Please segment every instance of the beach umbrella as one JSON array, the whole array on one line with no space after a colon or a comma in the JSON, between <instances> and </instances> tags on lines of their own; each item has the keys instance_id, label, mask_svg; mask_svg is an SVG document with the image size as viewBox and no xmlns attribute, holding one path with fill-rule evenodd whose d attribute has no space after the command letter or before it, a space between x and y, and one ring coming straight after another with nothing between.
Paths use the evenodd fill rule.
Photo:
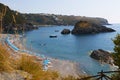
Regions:
<instances>
[{"instance_id":1,"label":"beach umbrella","mask_svg":"<svg viewBox=\"0 0 120 80\"><path fill-rule=\"evenodd\" d=\"M51 61L47 59L43 61L44 66L45 65L48 65L50 62Z\"/></svg>"}]
</instances>

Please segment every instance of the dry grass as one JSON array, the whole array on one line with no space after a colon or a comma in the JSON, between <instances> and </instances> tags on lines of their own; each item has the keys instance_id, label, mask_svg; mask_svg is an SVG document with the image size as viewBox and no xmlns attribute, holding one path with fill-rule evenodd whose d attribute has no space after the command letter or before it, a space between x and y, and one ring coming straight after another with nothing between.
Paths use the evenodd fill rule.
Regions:
<instances>
[{"instance_id":1,"label":"dry grass","mask_svg":"<svg viewBox=\"0 0 120 80\"><path fill-rule=\"evenodd\" d=\"M32 78L32 80L56 80L58 78L58 74L57 72L49 71L43 71L42 66L39 62L35 61L35 58L33 56L29 56L24 54L20 55L22 56L18 58L20 59L16 59L10 56L12 55L10 55L11 53L6 50L8 49L4 48L6 47L0 44L0 72L8 72L18 70L20 70L28 73L31 74Z\"/></svg>"},{"instance_id":2,"label":"dry grass","mask_svg":"<svg viewBox=\"0 0 120 80\"><path fill-rule=\"evenodd\" d=\"M87 22L87 21L83 21L78 24L81 28L86 28L90 27L90 23Z\"/></svg>"},{"instance_id":3,"label":"dry grass","mask_svg":"<svg viewBox=\"0 0 120 80\"><path fill-rule=\"evenodd\" d=\"M8 71L6 72L11 71L13 70L12 65L10 61L11 59L10 58L10 54L5 47L1 44L0 45L0 72L4 71Z\"/></svg>"},{"instance_id":4,"label":"dry grass","mask_svg":"<svg viewBox=\"0 0 120 80\"><path fill-rule=\"evenodd\" d=\"M42 65L34 60L32 57L24 54L24 56L23 54L19 60L18 60L17 64L17 68L18 70L22 70L31 74L33 78L32 80L54 80L58 78L58 73L50 71L43 71L42 69Z\"/></svg>"}]
</instances>

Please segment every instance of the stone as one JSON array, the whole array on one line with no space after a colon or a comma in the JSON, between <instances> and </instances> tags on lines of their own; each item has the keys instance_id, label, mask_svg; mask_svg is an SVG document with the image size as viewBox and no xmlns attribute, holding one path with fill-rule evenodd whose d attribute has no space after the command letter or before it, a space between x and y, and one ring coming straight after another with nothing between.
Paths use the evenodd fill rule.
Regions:
<instances>
[{"instance_id":1,"label":"stone","mask_svg":"<svg viewBox=\"0 0 120 80\"><path fill-rule=\"evenodd\" d=\"M112 61L113 60L111 56L111 53L107 51L100 49L96 50L93 50L90 56L92 58L96 60L101 60L99 61L105 62L111 64L113 64Z\"/></svg>"},{"instance_id":2,"label":"stone","mask_svg":"<svg viewBox=\"0 0 120 80\"><path fill-rule=\"evenodd\" d=\"M70 30L68 29L63 29L61 33L62 34L70 34Z\"/></svg>"}]
</instances>

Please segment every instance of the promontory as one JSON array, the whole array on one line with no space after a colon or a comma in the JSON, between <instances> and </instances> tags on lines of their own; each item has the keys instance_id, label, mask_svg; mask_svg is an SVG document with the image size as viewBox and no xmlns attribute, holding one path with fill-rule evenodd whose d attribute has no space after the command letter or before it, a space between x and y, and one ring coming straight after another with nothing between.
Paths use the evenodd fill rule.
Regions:
<instances>
[{"instance_id":1,"label":"promontory","mask_svg":"<svg viewBox=\"0 0 120 80\"><path fill-rule=\"evenodd\" d=\"M76 23L74 29L72 30L72 34L91 34L95 33L108 32L114 32L115 30L107 27L100 23L97 23L93 21L94 22L86 21L80 21Z\"/></svg>"}]
</instances>

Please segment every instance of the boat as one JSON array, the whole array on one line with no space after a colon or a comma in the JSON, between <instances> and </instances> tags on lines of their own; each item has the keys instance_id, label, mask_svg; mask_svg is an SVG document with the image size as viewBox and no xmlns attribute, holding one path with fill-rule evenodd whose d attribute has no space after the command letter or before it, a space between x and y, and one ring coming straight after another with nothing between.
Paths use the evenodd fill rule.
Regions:
<instances>
[{"instance_id":1,"label":"boat","mask_svg":"<svg viewBox=\"0 0 120 80\"><path fill-rule=\"evenodd\" d=\"M57 38L57 35L51 35L48 37L53 38Z\"/></svg>"}]
</instances>

